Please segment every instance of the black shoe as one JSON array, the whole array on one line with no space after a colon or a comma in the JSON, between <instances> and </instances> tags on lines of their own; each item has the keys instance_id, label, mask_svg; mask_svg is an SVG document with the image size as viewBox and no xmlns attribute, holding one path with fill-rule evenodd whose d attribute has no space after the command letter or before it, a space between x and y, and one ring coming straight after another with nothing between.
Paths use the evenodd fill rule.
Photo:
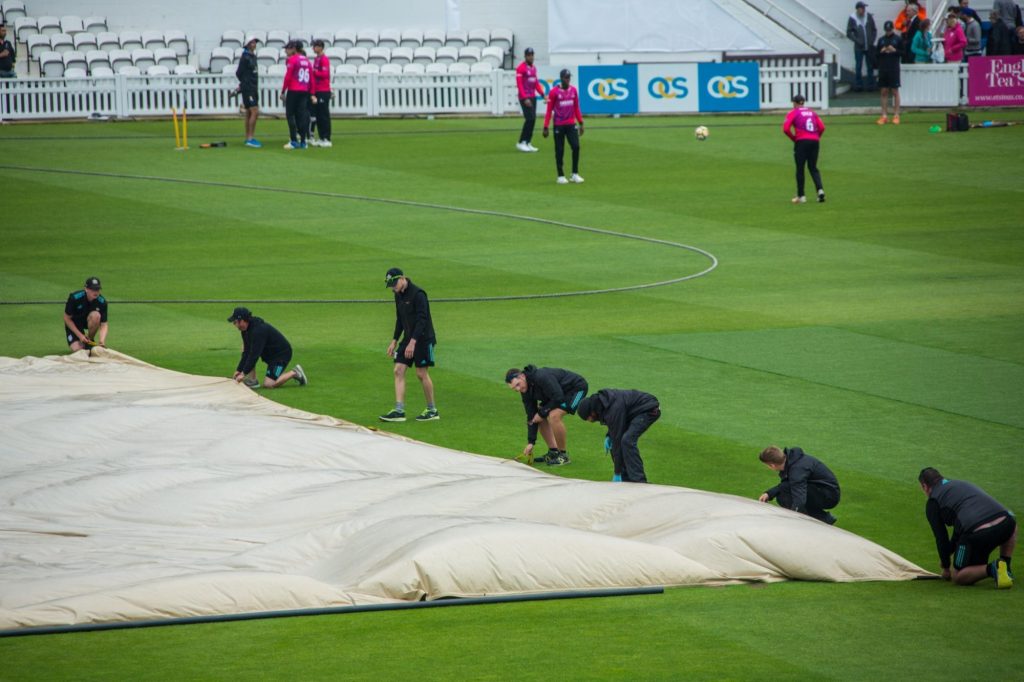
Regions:
<instances>
[{"instance_id":1,"label":"black shoe","mask_svg":"<svg viewBox=\"0 0 1024 682\"><path fill-rule=\"evenodd\" d=\"M837 521L836 517L830 513L826 513L824 517L821 520L829 525L834 525Z\"/></svg>"},{"instance_id":2,"label":"black shoe","mask_svg":"<svg viewBox=\"0 0 1024 682\"><path fill-rule=\"evenodd\" d=\"M570 460L566 453L562 453L557 451L553 451L544 456L544 461L549 466L561 466L570 463Z\"/></svg>"},{"instance_id":3,"label":"black shoe","mask_svg":"<svg viewBox=\"0 0 1024 682\"><path fill-rule=\"evenodd\" d=\"M438 411L435 409L426 409L414 419L419 422L431 421L440 419Z\"/></svg>"},{"instance_id":4,"label":"black shoe","mask_svg":"<svg viewBox=\"0 0 1024 682\"><path fill-rule=\"evenodd\" d=\"M819 203L823 203L827 200L826 199L825 193L823 189L819 189L817 193L817 200Z\"/></svg>"},{"instance_id":5,"label":"black shoe","mask_svg":"<svg viewBox=\"0 0 1024 682\"><path fill-rule=\"evenodd\" d=\"M406 414L402 411L397 410L393 410L388 413L384 415L379 416L379 421L390 422L406 422Z\"/></svg>"}]
</instances>

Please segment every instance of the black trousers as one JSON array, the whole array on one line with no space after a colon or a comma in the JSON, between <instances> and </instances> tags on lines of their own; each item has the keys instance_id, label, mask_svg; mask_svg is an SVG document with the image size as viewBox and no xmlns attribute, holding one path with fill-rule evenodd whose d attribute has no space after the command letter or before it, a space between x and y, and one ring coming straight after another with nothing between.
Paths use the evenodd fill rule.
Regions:
<instances>
[{"instance_id":1,"label":"black trousers","mask_svg":"<svg viewBox=\"0 0 1024 682\"><path fill-rule=\"evenodd\" d=\"M805 513L810 516L819 520L823 520L828 516L827 510L835 508L838 504L840 499L840 491L830 486L809 482L807 486L806 509ZM777 501L780 506L792 509L792 495L789 481L784 481L780 483Z\"/></svg>"},{"instance_id":2,"label":"black trousers","mask_svg":"<svg viewBox=\"0 0 1024 682\"><path fill-rule=\"evenodd\" d=\"M613 454L614 471L621 476L623 482L647 483L644 467L638 448L638 439L661 415L659 407L633 418L629 423L621 439L618 458Z\"/></svg>"},{"instance_id":3,"label":"black trousers","mask_svg":"<svg viewBox=\"0 0 1024 682\"><path fill-rule=\"evenodd\" d=\"M309 113L309 93L289 90L286 95L285 108L290 138L292 142L300 141L305 144L308 135L310 118Z\"/></svg>"},{"instance_id":4,"label":"black trousers","mask_svg":"<svg viewBox=\"0 0 1024 682\"><path fill-rule=\"evenodd\" d=\"M805 196L805 164L809 171L817 191L823 189L821 178L817 165L819 150L819 142L815 140L798 140L794 146L794 155L796 167L797 196Z\"/></svg>"},{"instance_id":5,"label":"black trousers","mask_svg":"<svg viewBox=\"0 0 1024 682\"><path fill-rule=\"evenodd\" d=\"M520 137L520 142L530 143L533 135L536 118L536 99L519 99L524 119L524 121ZM529 105L525 104L530 101Z\"/></svg>"},{"instance_id":6,"label":"black trousers","mask_svg":"<svg viewBox=\"0 0 1024 682\"><path fill-rule=\"evenodd\" d=\"M320 140L331 140L330 92L321 92L316 94L317 101L315 105L310 98L310 115L311 119L310 130L310 137L312 137L313 131L317 131Z\"/></svg>"},{"instance_id":7,"label":"black trousers","mask_svg":"<svg viewBox=\"0 0 1024 682\"><path fill-rule=\"evenodd\" d=\"M563 166L564 152L564 146L567 139L572 151L572 174L578 174L580 148L578 132L575 124L554 127L554 142L556 166L558 176L564 176Z\"/></svg>"}]
</instances>

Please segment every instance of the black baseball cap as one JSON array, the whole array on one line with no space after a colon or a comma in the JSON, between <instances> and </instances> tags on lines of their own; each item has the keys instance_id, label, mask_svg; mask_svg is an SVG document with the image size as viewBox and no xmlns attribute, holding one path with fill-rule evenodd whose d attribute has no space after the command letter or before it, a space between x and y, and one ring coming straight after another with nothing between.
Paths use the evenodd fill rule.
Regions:
<instances>
[{"instance_id":1,"label":"black baseball cap","mask_svg":"<svg viewBox=\"0 0 1024 682\"><path fill-rule=\"evenodd\" d=\"M530 47L527 47L524 52L524 55L530 54L534 54L534 48Z\"/></svg>"},{"instance_id":2,"label":"black baseball cap","mask_svg":"<svg viewBox=\"0 0 1024 682\"><path fill-rule=\"evenodd\" d=\"M591 415L596 401L595 396L589 396L582 399L577 408L577 414L582 420L587 421Z\"/></svg>"},{"instance_id":3,"label":"black baseball cap","mask_svg":"<svg viewBox=\"0 0 1024 682\"><path fill-rule=\"evenodd\" d=\"M560 71L560 78L570 77L571 79L571 72L569 69L565 68Z\"/></svg>"},{"instance_id":4,"label":"black baseball cap","mask_svg":"<svg viewBox=\"0 0 1024 682\"><path fill-rule=\"evenodd\" d=\"M386 272L385 283L385 287L388 288L393 287L397 282L399 278L405 276L401 268L393 267Z\"/></svg>"},{"instance_id":5,"label":"black baseball cap","mask_svg":"<svg viewBox=\"0 0 1024 682\"><path fill-rule=\"evenodd\" d=\"M233 322L237 320L247 320L251 319L252 315L251 311L245 307L241 306L234 308L232 315L226 320L229 322Z\"/></svg>"},{"instance_id":6,"label":"black baseball cap","mask_svg":"<svg viewBox=\"0 0 1024 682\"><path fill-rule=\"evenodd\" d=\"M855 6L855 9L865 8L868 6L867 3L863 2L857 2Z\"/></svg>"},{"instance_id":7,"label":"black baseball cap","mask_svg":"<svg viewBox=\"0 0 1024 682\"><path fill-rule=\"evenodd\" d=\"M84 285L86 289L88 289L96 291L100 291L102 287L99 278L95 277L91 277L86 280Z\"/></svg>"},{"instance_id":8,"label":"black baseball cap","mask_svg":"<svg viewBox=\"0 0 1024 682\"><path fill-rule=\"evenodd\" d=\"M883 29L887 31L889 30L893 30L894 28L894 23L891 21L886 21L883 26Z\"/></svg>"}]
</instances>

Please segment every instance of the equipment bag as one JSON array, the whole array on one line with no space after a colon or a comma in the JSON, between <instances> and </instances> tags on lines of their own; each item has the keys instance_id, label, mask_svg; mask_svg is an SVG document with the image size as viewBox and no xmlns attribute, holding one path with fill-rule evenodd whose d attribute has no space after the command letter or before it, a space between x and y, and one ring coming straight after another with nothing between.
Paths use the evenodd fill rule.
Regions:
<instances>
[{"instance_id":1,"label":"equipment bag","mask_svg":"<svg viewBox=\"0 0 1024 682\"><path fill-rule=\"evenodd\" d=\"M969 130L970 126L968 116L966 113L960 113L952 112L947 114L946 132L961 132Z\"/></svg>"}]
</instances>

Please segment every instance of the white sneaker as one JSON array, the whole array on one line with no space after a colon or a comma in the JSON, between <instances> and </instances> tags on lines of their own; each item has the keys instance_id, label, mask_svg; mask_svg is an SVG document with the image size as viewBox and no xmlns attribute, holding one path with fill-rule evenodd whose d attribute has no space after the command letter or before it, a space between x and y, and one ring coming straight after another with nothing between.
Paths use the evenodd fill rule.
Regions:
<instances>
[{"instance_id":1,"label":"white sneaker","mask_svg":"<svg viewBox=\"0 0 1024 682\"><path fill-rule=\"evenodd\" d=\"M331 141L329 140L324 140L320 141L320 146L324 148L330 148L333 146Z\"/></svg>"},{"instance_id":2,"label":"white sneaker","mask_svg":"<svg viewBox=\"0 0 1024 682\"><path fill-rule=\"evenodd\" d=\"M791 201L792 203L797 204L801 204L806 203L806 197L804 196L795 196Z\"/></svg>"},{"instance_id":3,"label":"white sneaker","mask_svg":"<svg viewBox=\"0 0 1024 682\"><path fill-rule=\"evenodd\" d=\"M569 177L570 182L581 184L584 182L584 179L579 175L575 173L573 174L572 174L570 178Z\"/></svg>"},{"instance_id":4,"label":"white sneaker","mask_svg":"<svg viewBox=\"0 0 1024 682\"><path fill-rule=\"evenodd\" d=\"M318 139L309 139L308 142L309 146L315 147L319 147L323 146L322 141Z\"/></svg>"},{"instance_id":5,"label":"white sneaker","mask_svg":"<svg viewBox=\"0 0 1024 682\"><path fill-rule=\"evenodd\" d=\"M563 176L558 176L557 181L556 179L557 184L567 184L570 182Z\"/></svg>"},{"instance_id":6,"label":"white sneaker","mask_svg":"<svg viewBox=\"0 0 1024 682\"><path fill-rule=\"evenodd\" d=\"M540 149L534 146L530 143L526 143L527 150L530 152L538 152Z\"/></svg>"},{"instance_id":7,"label":"white sneaker","mask_svg":"<svg viewBox=\"0 0 1024 682\"><path fill-rule=\"evenodd\" d=\"M522 152L529 152L530 150L527 144L521 141L516 144L517 151L518 150Z\"/></svg>"}]
</instances>

